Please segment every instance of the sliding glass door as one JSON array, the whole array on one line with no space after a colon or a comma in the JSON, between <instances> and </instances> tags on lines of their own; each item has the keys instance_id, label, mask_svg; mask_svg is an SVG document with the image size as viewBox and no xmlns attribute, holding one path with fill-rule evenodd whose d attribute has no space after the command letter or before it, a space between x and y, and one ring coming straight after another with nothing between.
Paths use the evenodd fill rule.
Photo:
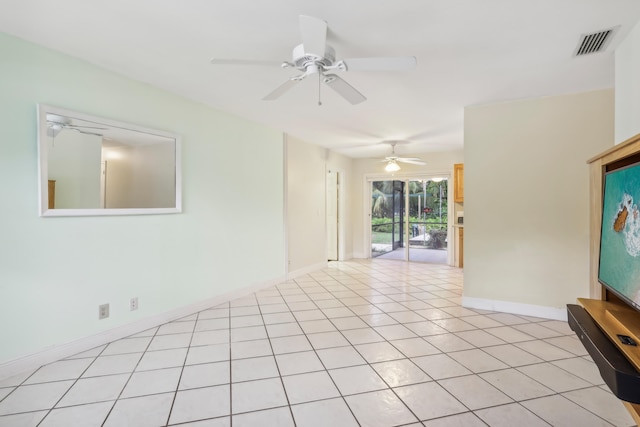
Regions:
<instances>
[{"instance_id":1,"label":"sliding glass door","mask_svg":"<svg viewBox=\"0 0 640 427\"><path fill-rule=\"evenodd\" d=\"M408 249L408 260L415 261L447 264L448 260L447 246L448 242L448 184L448 180L439 178L426 179L409 181L408 187L409 207L409 214L408 218L410 234Z\"/></svg>"},{"instance_id":2,"label":"sliding glass door","mask_svg":"<svg viewBox=\"0 0 640 427\"><path fill-rule=\"evenodd\" d=\"M371 256L392 259L448 264L448 182L447 178L426 177L422 179L371 181Z\"/></svg>"},{"instance_id":3,"label":"sliding glass door","mask_svg":"<svg viewBox=\"0 0 640 427\"><path fill-rule=\"evenodd\" d=\"M404 247L405 233L404 223L405 201L404 195L405 181L394 180L392 181L376 181L372 182L371 216L371 253L373 258L384 254L393 252Z\"/></svg>"}]
</instances>

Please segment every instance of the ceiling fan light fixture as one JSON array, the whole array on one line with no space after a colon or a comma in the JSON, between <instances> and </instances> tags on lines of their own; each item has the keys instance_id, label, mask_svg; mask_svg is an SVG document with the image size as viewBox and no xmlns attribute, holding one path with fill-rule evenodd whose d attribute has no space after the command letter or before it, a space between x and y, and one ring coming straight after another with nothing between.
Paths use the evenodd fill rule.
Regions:
<instances>
[{"instance_id":1,"label":"ceiling fan light fixture","mask_svg":"<svg viewBox=\"0 0 640 427\"><path fill-rule=\"evenodd\" d=\"M390 160L385 167L385 171L388 172L395 172L401 169L400 167L395 160Z\"/></svg>"}]
</instances>

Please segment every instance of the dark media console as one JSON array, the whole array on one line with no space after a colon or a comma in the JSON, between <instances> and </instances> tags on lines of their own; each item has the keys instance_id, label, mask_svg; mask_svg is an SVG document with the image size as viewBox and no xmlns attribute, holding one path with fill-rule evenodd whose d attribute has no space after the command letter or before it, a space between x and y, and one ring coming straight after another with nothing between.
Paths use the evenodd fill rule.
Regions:
<instances>
[{"instance_id":1,"label":"dark media console","mask_svg":"<svg viewBox=\"0 0 640 427\"><path fill-rule=\"evenodd\" d=\"M632 403L640 403L640 374L624 355L602 331L583 307L578 305L568 304L567 309L569 326L574 331L597 366L604 381L614 394L620 399Z\"/></svg>"}]
</instances>

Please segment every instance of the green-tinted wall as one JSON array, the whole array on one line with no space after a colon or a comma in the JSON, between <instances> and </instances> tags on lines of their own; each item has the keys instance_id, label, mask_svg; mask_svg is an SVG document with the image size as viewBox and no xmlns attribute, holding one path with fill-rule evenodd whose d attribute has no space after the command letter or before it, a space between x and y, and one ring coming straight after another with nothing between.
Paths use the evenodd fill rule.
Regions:
<instances>
[{"instance_id":1,"label":"green-tinted wall","mask_svg":"<svg viewBox=\"0 0 640 427\"><path fill-rule=\"evenodd\" d=\"M202 300L284 276L283 169L283 140L280 132L207 107L104 70L73 58L0 33L0 343L0 363ZM40 102L90 114L133 123L182 135L183 213L172 215L105 217L42 218L38 217L36 122L36 106ZM112 306L110 319L97 321L98 305L107 302ZM139 297L139 310L130 313L128 304L131 297Z\"/></svg>"}]
</instances>

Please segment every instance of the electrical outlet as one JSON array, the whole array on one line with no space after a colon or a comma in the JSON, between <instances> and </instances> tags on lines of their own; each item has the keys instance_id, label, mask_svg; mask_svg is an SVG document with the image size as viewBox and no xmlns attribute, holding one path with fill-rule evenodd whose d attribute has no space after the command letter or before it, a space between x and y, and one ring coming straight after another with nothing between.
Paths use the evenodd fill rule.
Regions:
<instances>
[{"instance_id":1,"label":"electrical outlet","mask_svg":"<svg viewBox=\"0 0 640 427\"><path fill-rule=\"evenodd\" d=\"M130 299L130 311L133 311L138 309L138 298L136 297Z\"/></svg>"},{"instance_id":2,"label":"electrical outlet","mask_svg":"<svg viewBox=\"0 0 640 427\"><path fill-rule=\"evenodd\" d=\"M99 320L104 319L109 317L109 304L101 304L103 305L99 305Z\"/></svg>"}]
</instances>

